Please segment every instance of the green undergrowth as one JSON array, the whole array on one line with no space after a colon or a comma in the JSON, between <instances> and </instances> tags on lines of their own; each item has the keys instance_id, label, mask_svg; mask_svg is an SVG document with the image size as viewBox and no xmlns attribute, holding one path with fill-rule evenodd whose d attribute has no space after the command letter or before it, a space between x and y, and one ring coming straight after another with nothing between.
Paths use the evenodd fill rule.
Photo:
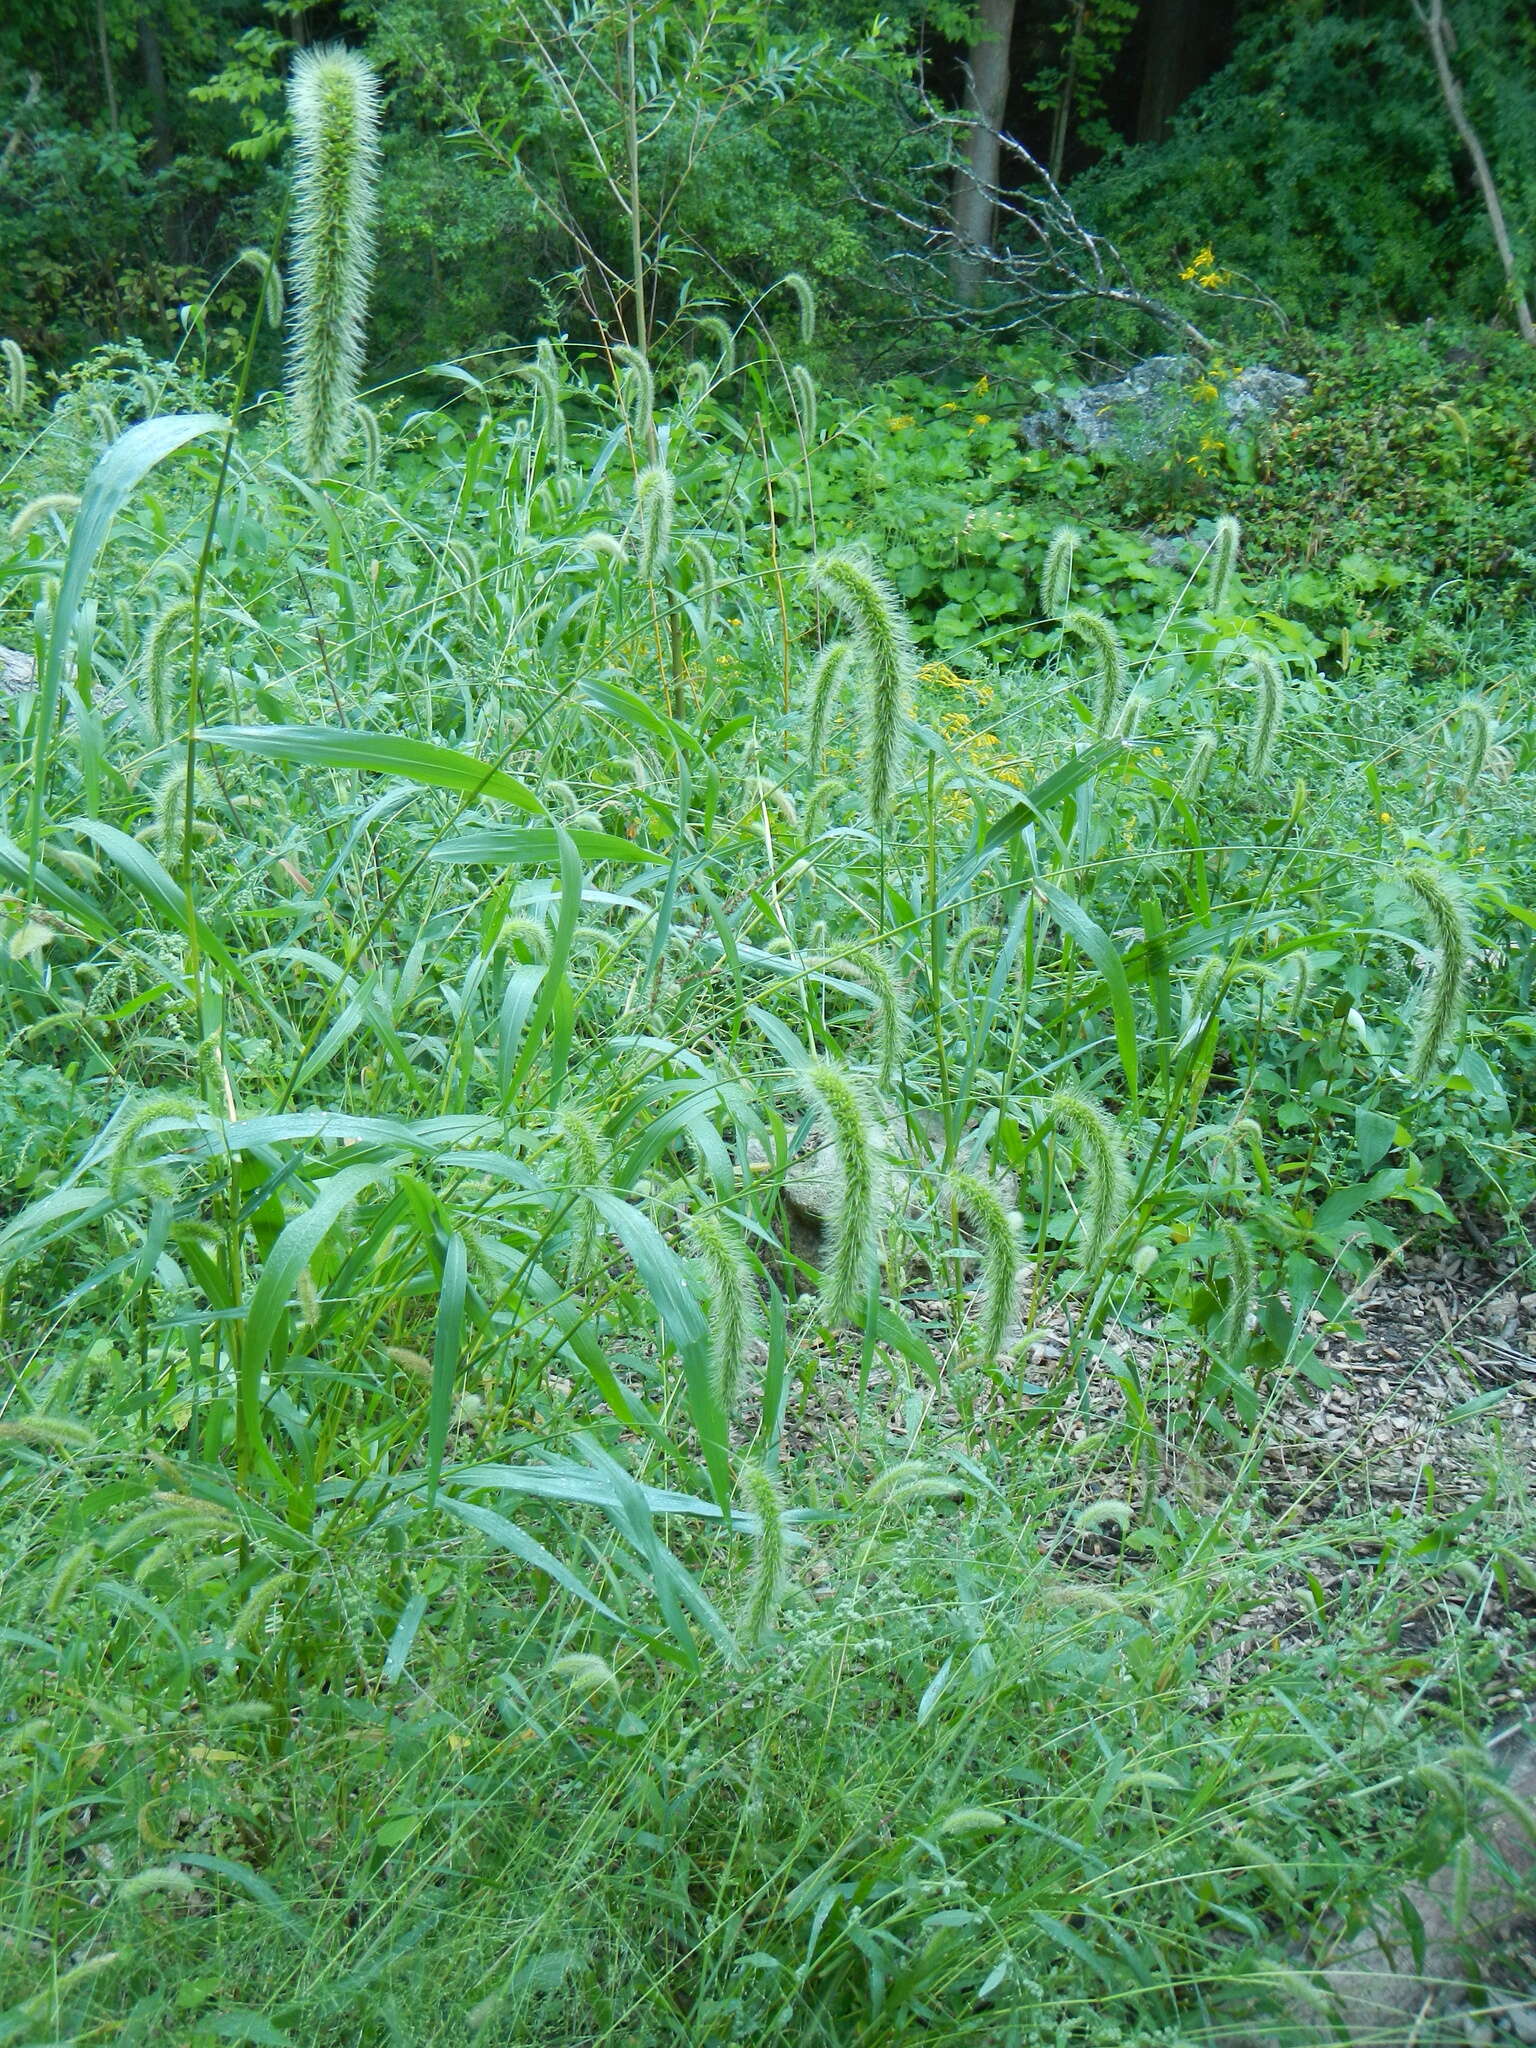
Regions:
<instances>
[{"instance_id":1,"label":"green undergrowth","mask_svg":"<svg viewBox=\"0 0 1536 2048\"><path fill-rule=\"evenodd\" d=\"M903 413L834 406L772 355L733 347L696 365L576 365L548 346L494 378L377 396L337 477L301 480L275 402L247 407L235 435L170 373L100 364L62 406L9 426L15 523L0 551L0 635L37 673L3 701L0 1133L19 1165L1 1193L0 2040L707 2041L1098 2043L1215 2038L1266 1997L1317 1927L1363 1925L1473 1830L1503 1671L1477 1621L1529 1585L1527 1511L1499 1465L1497 1401L1475 1400L1486 1498L1466 1514L1428 1469L1409 1509L1351 1506L1304 1530L1257 1478L1288 1390L1332 1384L1317 1347L1383 1260L1468 1213L1521 1271L1531 1199L1533 734L1528 677L1472 632L1406 689L1389 638L1298 602L1209 505L1178 563L1112 520L1088 464L1024 448L981 390Z\"/></svg>"}]
</instances>

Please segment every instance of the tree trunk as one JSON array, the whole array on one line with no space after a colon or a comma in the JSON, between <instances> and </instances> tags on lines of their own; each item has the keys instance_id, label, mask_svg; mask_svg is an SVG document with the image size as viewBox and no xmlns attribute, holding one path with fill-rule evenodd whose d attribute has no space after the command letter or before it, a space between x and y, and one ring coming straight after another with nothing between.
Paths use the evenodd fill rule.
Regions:
<instances>
[{"instance_id":1,"label":"tree trunk","mask_svg":"<svg viewBox=\"0 0 1536 2048\"><path fill-rule=\"evenodd\" d=\"M1173 113L1204 76L1205 38L1205 0L1152 0L1148 10L1148 39L1136 128L1137 142L1159 142L1166 138Z\"/></svg>"},{"instance_id":2,"label":"tree trunk","mask_svg":"<svg viewBox=\"0 0 1536 2048\"><path fill-rule=\"evenodd\" d=\"M149 104L153 136L151 160L156 170L164 173L175 162L175 142L160 36L153 14L146 11L138 18L138 40L140 60ZM189 255L187 226L179 208L168 206L166 213L169 246L173 262L186 263Z\"/></svg>"},{"instance_id":3,"label":"tree trunk","mask_svg":"<svg viewBox=\"0 0 1536 2048\"><path fill-rule=\"evenodd\" d=\"M951 263L951 280L957 296L968 303L976 294L994 231L1000 157L999 132L1004 122L1010 77L1010 48L1016 0L981 0L979 35L969 54L966 112L974 116L967 133L966 162L956 171L953 195L953 225L958 246Z\"/></svg>"},{"instance_id":4,"label":"tree trunk","mask_svg":"<svg viewBox=\"0 0 1536 2048\"><path fill-rule=\"evenodd\" d=\"M1062 84L1053 123L1048 170L1052 182L1059 184L1062 174L1066 146L1069 133L1087 0L1076 0Z\"/></svg>"},{"instance_id":5,"label":"tree trunk","mask_svg":"<svg viewBox=\"0 0 1536 2048\"><path fill-rule=\"evenodd\" d=\"M1519 283L1515 258L1498 191L1483 145L1467 114L1461 89L1450 62L1455 36L1444 11L1443 0L1431 0L1427 9L1417 0L1412 0L1414 11L1430 45L1436 73L1451 121L1471 158L1521 335L1526 342L1536 346L1536 327L1527 298Z\"/></svg>"},{"instance_id":6,"label":"tree trunk","mask_svg":"<svg viewBox=\"0 0 1536 2048\"><path fill-rule=\"evenodd\" d=\"M119 125L118 103L106 21L105 0L96 0L95 21L99 54L110 130L116 132Z\"/></svg>"}]
</instances>

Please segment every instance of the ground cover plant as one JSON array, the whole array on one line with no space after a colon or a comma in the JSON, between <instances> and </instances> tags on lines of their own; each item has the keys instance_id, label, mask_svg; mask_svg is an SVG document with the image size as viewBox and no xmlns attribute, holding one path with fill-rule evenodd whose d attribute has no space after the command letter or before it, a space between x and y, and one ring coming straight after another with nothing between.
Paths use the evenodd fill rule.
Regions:
<instances>
[{"instance_id":1,"label":"ground cover plant","mask_svg":"<svg viewBox=\"0 0 1536 2048\"><path fill-rule=\"evenodd\" d=\"M1019 362L1002 352L947 383L836 395L808 371L817 297L795 272L752 314L677 319L641 349L538 343L359 396L375 105L365 67L321 51L299 71L298 277L253 250L249 365L285 286L297 308L288 393L109 349L46 404L13 347L0 612L5 642L0 1257L0 2041L499 2042L1144 2044L1285 2037L1332 2024L1328 1956L1366 1931L1428 1969L1422 1883L1451 1869L1453 1933L1474 1934L1491 1868L1512 1945L1518 1876L1495 1822L1530 1823L1501 1735L1528 1714L1533 1406L1529 1368L1536 744L1528 669L1481 542L1410 678L1397 602L1425 565L1390 550L1375 584L1322 550L1303 571L1270 498L1257 562L1220 463L1160 541L1088 458L1030 448L997 402ZM1395 1472L1355 1470L1351 1406L1383 1284L1470 1242L1446 1325L1444 1398Z\"/></svg>"}]
</instances>

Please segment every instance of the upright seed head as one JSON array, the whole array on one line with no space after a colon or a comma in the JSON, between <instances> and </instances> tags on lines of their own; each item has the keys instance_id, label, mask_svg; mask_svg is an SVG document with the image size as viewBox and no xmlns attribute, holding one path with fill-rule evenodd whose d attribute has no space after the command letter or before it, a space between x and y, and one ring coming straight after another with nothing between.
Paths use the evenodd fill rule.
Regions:
<instances>
[{"instance_id":1,"label":"upright seed head","mask_svg":"<svg viewBox=\"0 0 1536 2048\"><path fill-rule=\"evenodd\" d=\"M1062 629L1085 643L1094 658L1094 671L1090 707L1094 729L1103 735L1108 733L1114 713L1129 684L1129 663L1119 634L1111 623L1098 614L1081 608L1071 608L1062 615Z\"/></svg>"},{"instance_id":2,"label":"upright seed head","mask_svg":"<svg viewBox=\"0 0 1536 2048\"><path fill-rule=\"evenodd\" d=\"M843 1323L863 1313L877 1264L882 1172L869 1117L855 1080L840 1063L825 1059L812 1062L805 1074L805 1089L832 1150L831 1173L836 1189L829 1250L821 1295L828 1321Z\"/></svg>"},{"instance_id":3,"label":"upright seed head","mask_svg":"<svg viewBox=\"0 0 1536 2048\"><path fill-rule=\"evenodd\" d=\"M980 1240L982 1257L980 1299L983 1363L995 1363L1014 1315L1020 1263L1018 1236L1013 1216L990 1183L972 1174L953 1174L949 1186L952 1201Z\"/></svg>"},{"instance_id":4,"label":"upright seed head","mask_svg":"<svg viewBox=\"0 0 1536 2048\"><path fill-rule=\"evenodd\" d=\"M6 394L7 410L12 417L19 417L25 410L28 397L28 364L26 356L19 343L9 336L0 340L0 356L4 361L6 373Z\"/></svg>"},{"instance_id":5,"label":"upright seed head","mask_svg":"<svg viewBox=\"0 0 1536 2048\"><path fill-rule=\"evenodd\" d=\"M1096 1268L1127 1213L1131 1191L1131 1178L1119 1132L1110 1116L1098 1105L1073 1090L1060 1090L1045 1102L1044 1120L1066 1134L1075 1144L1084 1178L1082 1196L1079 1204L1082 1228L1082 1261L1086 1269Z\"/></svg>"},{"instance_id":6,"label":"upright seed head","mask_svg":"<svg viewBox=\"0 0 1536 2048\"><path fill-rule=\"evenodd\" d=\"M800 272L789 272L780 281L780 287L793 293L798 305L801 346L809 348L814 338L816 319L816 303L814 290L809 280Z\"/></svg>"},{"instance_id":7,"label":"upright seed head","mask_svg":"<svg viewBox=\"0 0 1536 2048\"><path fill-rule=\"evenodd\" d=\"M754 1565L748 1584L743 1621L744 1634L753 1647L761 1643L779 1612L787 1581L786 1540L783 1499L779 1487L768 1472L751 1460L744 1462L738 1477L738 1494L744 1506L757 1517Z\"/></svg>"},{"instance_id":8,"label":"upright seed head","mask_svg":"<svg viewBox=\"0 0 1536 2048\"><path fill-rule=\"evenodd\" d=\"M1433 946L1429 976L1416 1010L1410 1064L1410 1081L1417 1087L1428 1082L1442 1053L1451 1047L1461 1030L1475 939L1463 897L1447 880L1442 870L1428 862L1419 862L1401 871L1401 879L1422 909L1431 932Z\"/></svg>"},{"instance_id":9,"label":"upright seed head","mask_svg":"<svg viewBox=\"0 0 1536 2048\"><path fill-rule=\"evenodd\" d=\"M730 1417L738 1407L748 1361L748 1351L760 1327L760 1303L744 1239L738 1226L719 1212L704 1211L694 1219L691 1227L708 1283L711 1374L715 1393L724 1413Z\"/></svg>"},{"instance_id":10,"label":"upright seed head","mask_svg":"<svg viewBox=\"0 0 1536 2048\"><path fill-rule=\"evenodd\" d=\"M671 541L676 489L674 476L666 466L655 464L642 470L635 480L635 506L632 531L639 574L648 583L665 577L671 558Z\"/></svg>"},{"instance_id":11,"label":"upright seed head","mask_svg":"<svg viewBox=\"0 0 1536 2048\"><path fill-rule=\"evenodd\" d=\"M845 549L818 557L810 569L812 585L844 618L851 630L863 686L866 735L865 789L869 821L878 827L886 822L902 772L915 678L916 660L910 623L898 597L865 550Z\"/></svg>"},{"instance_id":12,"label":"upright seed head","mask_svg":"<svg viewBox=\"0 0 1536 2048\"><path fill-rule=\"evenodd\" d=\"M1071 525L1061 525L1052 534L1044 560L1041 583L1042 613L1048 619L1062 619L1069 606L1075 552L1080 542L1080 535Z\"/></svg>"},{"instance_id":13,"label":"upright seed head","mask_svg":"<svg viewBox=\"0 0 1536 2048\"><path fill-rule=\"evenodd\" d=\"M1218 613L1227 610L1237 561L1241 532L1239 522L1230 515L1224 515L1217 520L1209 552L1205 603L1207 612Z\"/></svg>"},{"instance_id":14,"label":"upright seed head","mask_svg":"<svg viewBox=\"0 0 1536 2048\"><path fill-rule=\"evenodd\" d=\"M355 422L354 407L363 355L364 327L373 260L372 222L378 150L378 84L372 69L360 56L337 45L299 52L289 81L289 105L296 146L295 235L293 262L296 333L290 353L288 384L298 458L310 477L333 473L345 450Z\"/></svg>"}]
</instances>

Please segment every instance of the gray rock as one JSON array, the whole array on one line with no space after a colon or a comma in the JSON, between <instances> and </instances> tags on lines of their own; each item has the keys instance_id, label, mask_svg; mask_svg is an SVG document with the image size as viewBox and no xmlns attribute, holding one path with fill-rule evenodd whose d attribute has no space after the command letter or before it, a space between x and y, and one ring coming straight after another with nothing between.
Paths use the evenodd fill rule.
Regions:
<instances>
[{"instance_id":1,"label":"gray rock","mask_svg":"<svg viewBox=\"0 0 1536 2048\"><path fill-rule=\"evenodd\" d=\"M1137 364L1119 379L1062 393L1052 405L1024 419L1021 432L1032 447L1063 444L1091 451L1156 455L1172 441L1195 401L1193 394L1205 373L1197 358L1183 355L1158 355ZM1304 396L1308 387L1303 378L1263 365L1246 368L1220 386L1214 410L1224 425L1250 427L1273 419Z\"/></svg>"}]
</instances>

